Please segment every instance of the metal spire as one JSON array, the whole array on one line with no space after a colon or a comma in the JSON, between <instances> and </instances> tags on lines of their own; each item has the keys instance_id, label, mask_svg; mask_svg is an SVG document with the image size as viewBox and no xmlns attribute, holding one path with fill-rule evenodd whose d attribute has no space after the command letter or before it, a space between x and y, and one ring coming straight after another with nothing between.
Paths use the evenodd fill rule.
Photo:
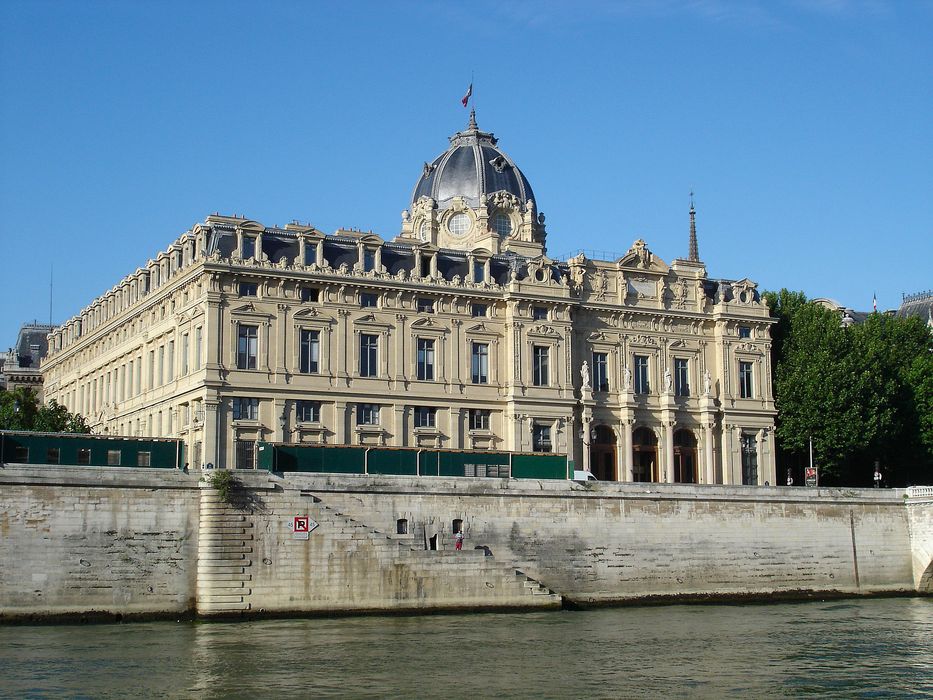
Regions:
<instances>
[{"instance_id":1,"label":"metal spire","mask_svg":"<svg viewBox=\"0 0 933 700\"><path fill-rule=\"evenodd\" d=\"M698 250L698 245L696 232L696 228L694 198L694 194L691 190L690 195L690 211L689 209L690 225L689 254L688 260L695 262L700 262Z\"/></svg>"},{"instance_id":2,"label":"metal spire","mask_svg":"<svg viewBox=\"0 0 933 700\"><path fill-rule=\"evenodd\" d=\"M477 130L478 128L475 117L475 107L471 108L470 119L468 129L473 130Z\"/></svg>"}]
</instances>

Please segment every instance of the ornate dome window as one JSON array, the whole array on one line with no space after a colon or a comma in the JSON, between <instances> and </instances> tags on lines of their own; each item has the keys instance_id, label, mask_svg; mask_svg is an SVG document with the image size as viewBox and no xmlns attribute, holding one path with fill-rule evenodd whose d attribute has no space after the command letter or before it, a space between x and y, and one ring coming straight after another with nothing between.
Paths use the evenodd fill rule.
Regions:
<instances>
[{"instance_id":1,"label":"ornate dome window","mask_svg":"<svg viewBox=\"0 0 933 700\"><path fill-rule=\"evenodd\" d=\"M498 213L494 219L494 229L499 236L504 237L511 235L512 231L512 223L510 218L507 214Z\"/></svg>"},{"instance_id":2,"label":"ornate dome window","mask_svg":"<svg viewBox=\"0 0 933 700\"><path fill-rule=\"evenodd\" d=\"M428 226L427 221L422 221L419 228L419 238L423 241L428 241Z\"/></svg>"},{"instance_id":3,"label":"ornate dome window","mask_svg":"<svg viewBox=\"0 0 933 700\"><path fill-rule=\"evenodd\" d=\"M456 236L462 236L468 233L471 227L471 221L469 216L464 213L457 213L450 218L447 224L449 231Z\"/></svg>"}]
</instances>

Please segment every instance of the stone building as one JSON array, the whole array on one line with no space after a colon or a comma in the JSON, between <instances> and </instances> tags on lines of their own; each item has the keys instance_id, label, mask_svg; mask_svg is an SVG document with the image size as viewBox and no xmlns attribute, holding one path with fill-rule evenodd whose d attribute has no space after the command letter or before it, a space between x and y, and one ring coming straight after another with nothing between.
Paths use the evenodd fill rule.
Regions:
<instances>
[{"instance_id":1,"label":"stone building","mask_svg":"<svg viewBox=\"0 0 933 700\"><path fill-rule=\"evenodd\" d=\"M5 353L0 353L0 388L12 391L21 387L29 388L35 392L39 401L43 402L43 378L40 367L40 362L47 355L49 334L55 330L55 326L35 322L22 324L18 333L15 345Z\"/></svg>"},{"instance_id":2,"label":"stone building","mask_svg":"<svg viewBox=\"0 0 933 700\"><path fill-rule=\"evenodd\" d=\"M668 265L639 239L618 259L596 260L581 254L561 262L546 256L546 225L525 175L471 116L468 128L452 136L447 150L422 169L398 235L391 240L352 229L328 234L296 222L279 229L236 216L210 215L51 334L50 353L43 365L48 396L89 417L96 432L185 438L192 465L254 466L258 440L558 452L604 479L739 484L774 483L773 402L770 379L769 316L753 281L711 279L698 255L694 208L690 209L689 255Z\"/></svg>"}]
</instances>

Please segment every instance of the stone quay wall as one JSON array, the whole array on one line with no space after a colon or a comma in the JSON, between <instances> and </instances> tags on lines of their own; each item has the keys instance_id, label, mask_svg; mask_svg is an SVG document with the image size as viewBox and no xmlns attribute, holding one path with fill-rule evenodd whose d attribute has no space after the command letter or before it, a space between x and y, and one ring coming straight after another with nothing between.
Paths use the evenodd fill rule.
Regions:
<instances>
[{"instance_id":1,"label":"stone quay wall","mask_svg":"<svg viewBox=\"0 0 933 700\"><path fill-rule=\"evenodd\" d=\"M199 489L196 479L174 470L77 467L4 467L0 471L0 620L11 617L44 618L103 615L169 615L186 613L195 606Z\"/></svg>"},{"instance_id":2,"label":"stone quay wall","mask_svg":"<svg viewBox=\"0 0 933 700\"><path fill-rule=\"evenodd\" d=\"M58 618L261 614L547 608L568 604L612 604L638 600L933 592L933 494L900 491L587 483L532 480L424 478L237 472L242 485L230 505L196 473L145 469L7 466L0 468L0 621ZM313 530L306 536L294 531L294 518L310 518ZM462 553L454 550L454 520L467 536Z\"/></svg>"},{"instance_id":3,"label":"stone quay wall","mask_svg":"<svg viewBox=\"0 0 933 700\"><path fill-rule=\"evenodd\" d=\"M452 522L462 520L466 547L485 547L569 601L585 604L615 603L656 598L752 597L929 592L930 565L933 548L933 499L909 498L904 490L846 489L561 482L504 480L411 479L293 474L287 480L315 494L326 503L377 528L393 528L398 519L406 519L417 537L427 541L436 536L442 548L452 547Z\"/></svg>"}]
</instances>

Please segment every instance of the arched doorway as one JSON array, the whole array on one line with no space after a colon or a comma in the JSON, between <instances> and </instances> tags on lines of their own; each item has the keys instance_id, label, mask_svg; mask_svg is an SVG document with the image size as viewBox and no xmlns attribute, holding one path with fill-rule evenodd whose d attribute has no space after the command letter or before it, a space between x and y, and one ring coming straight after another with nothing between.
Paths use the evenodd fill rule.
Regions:
<instances>
[{"instance_id":1,"label":"arched doorway","mask_svg":"<svg viewBox=\"0 0 933 700\"><path fill-rule=\"evenodd\" d=\"M655 482L659 481L657 453L657 437L652 429L642 427L635 430L632 437L633 447L633 481L648 482Z\"/></svg>"},{"instance_id":2,"label":"arched doorway","mask_svg":"<svg viewBox=\"0 0 933 700\"><path fill-rule=\"evenodd\" d=\"M612 481L617 480L616 469L616 442L615 435L612 429L604 425L598 425L592 430L590 451L591 459L591 471L599 481Z\"/></svg>"},{"instance_id":3,"label":"arched doorway","mask_svg":"<svg viewBox=\"0 0 933 700\"><path fill-rule=\"evenodd\" d=\"M697 441L693 432L687 429L680 429L675 432L673 437L674 467L674 483L698 483L697 474Z\"/></svg>"}]
</instances>

